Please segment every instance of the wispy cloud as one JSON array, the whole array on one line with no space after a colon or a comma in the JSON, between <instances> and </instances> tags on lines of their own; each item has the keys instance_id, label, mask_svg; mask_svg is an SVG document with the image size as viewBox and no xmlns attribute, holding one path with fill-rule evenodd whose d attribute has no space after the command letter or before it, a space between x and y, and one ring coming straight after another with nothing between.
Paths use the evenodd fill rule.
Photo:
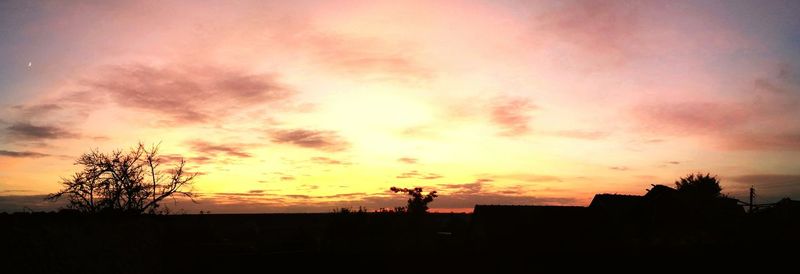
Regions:
<instances>
[{"instance_id":1,"label":"wispy cloud","mask_svg":"<svg viewBox=\"0 0 800 274\"><path fill-rule=\"evenodd\" d=\"M724 184L723 191L730 191L743 197L746 197L750 186L755 186L759 200L766 202L772 202L785 197L797 198L800 194L800 174L747 174L743 175L726 177L723 178L723 183L728 180L734 184Z\"/></svg>"},{"instance_id":2,"label":"wispy cloud","mask_svg":"<svg viewBox=\"0 0 800 274\"><path fill-rule=\"evenodd\" d=\"M50 211L55 210L65 205L65 201L50 202L45 200L46 195L0 195L0 212L10 212L38 211Z\"/></svg>"},{"instance_id":3,"label":"wispy cloud","mask_svg":"<svg viewBox=\"0 0 800 274\"><path fill-rule=\"evenodd\" d=\"M726 103L706 102L692 102L670 103L662 102L638 106L634 111L634 115L642 124L650 129L662 132L672 132L678 134L711 134L728 131L748 122L752 115L748 109L740 105Z\"/></svg>"},{"instance_id":4,"label":"wispy cloud","mask_svg":"<svg viewBox=\"0 0 800 274\"><path fill-rule=\"evenodd\" d=\"M215 144L208 142L200 140L194 140L189 142L189 144L195 152L202 153L200 154L214 156L218 155L222 155L240 158L249 158L253 156L253 155L245 151L245 148L249 145L235 144Z\"/></svg>"},{"instance_id":5,"label":"wispy cloud","mask_svg":"<svg viewBox=\"0 0 800 274\"><path fill-rule=\"evenodd\" d=\"M498 98L491 104L491 120L500 127L502 128L501 135L509 136L513 136L525 134L530 130L528 125L531 118L529 111L536 109L536 107L529 99L523 98Z\"/></svg>"},{"instance_id":6,"label":"wispy cloud","mask_svg":"<svg viewBox=\"0 0 800 274\"><path fill-rule=\"evenodd\" d=\"M796 174L749 174L745 175L735 176L725 178L735 182L756 185L760 188L771 190L782 190L786 188L800 190L800 175Z\"/></svg>"},{"instance_id":7,"label":"wispy cloud","mask_svg":"<svg viewBox=\"0 0 800 274\"><path fill-rule=\"evenodd\" d=\"M197 203L193 203L183 198L177 198L174 203L167 205L176 212L185 212L194 213L200 210L218 213L320 212L330 212L334 209L345 207L357 207L362 206L372 210L383 208L392 208L405 205L407 197L403 195L383 193L368 193L358 192L327 195L295 194L277 194L262 190L253 190L244 192L198 193ZM440 196L431 203L431 208L458 208L471 209L477 204L499 204L524 205L528 204L551 205L574 205L578 201L573 198L561 197L541 197L530 195L513 195L497 193L486 193L465 191L460 193L455 192ZM8 196L0 196L0 212L18 212L28 209L36 211L50 211L65 206L61 203L53 203L44 201L44 195L12 195Z\"/></svg>"},{"instance_id":8,"label":"wispy cloud","mask_svg":"<svg viewBox=\"0 0 800 274\"><path fill-rule=\"evenodd\" d=\"M404 172L399 175L396 176L396 178L401 179L413 179L432 180L442 178L443 176L439 174L433 173L423 173L416 170L411 170L413 171Z\"/></svg>"},{"instance_id":9,"label":"wispy cloud","mask_svg":"<svg viewBox=\"0 0 800 274\"><path fill-rule=\"evenodd\" d=\"M468 194L473 195L482 192L484 184L489 183L494 181L491 179L482 178L475 181L475 182L463 184L444 184L438 185L444 189L444 194L449 195L461 195Z\"/></svg>"},{"instance_id":10,"label":"wispy cloud","mask_svg":"<svg viewBox=\"0 0 800 274\"><path fill-rule=\"evenodd\" d=\"M562 131L557 131L552 134L559 137L589 140L598 140L606 138L609 134L608 132L598 131L571 130L560 130Z\"/></svg>"},{"instance_id":11,"label":"wispy cloud","mask_svg":"<svg viewBox=\"0 0 800 274\"><path fill-rule=\"evenodd\" d=\"M542 41L550 43L560 42L572 45L582 57L580 65L613 66L623 64L636 52L634 46L643 42L640 30L638 4L612 1L576 1L572 2L566 2L539 16L533 21L535 37L531 37L534 42L541 45Z\"/></svg>"},{"instance_id":12,"label":"wispy cloud","mask_svg":"<svg viewBox=\"0 0 800 274\"><path fill-rule=\"evenodd\" d=\"M168 117L166 122L172 125L182 125L206 122L222 117L236 109L282 100L292 96L295 92L281 84L271 75L253 74L238 70L211 66L196 67L178 64L160 67L139 64L110 67L96 78L87 81L92 91L97 95L104 95L119 106L147 111Z\"/></svg>"},{"instance_id":13,"label":"wispy cloud","mask_svg":"<svg viewBox=\"0 0 800 274\"><path fill-rule=\"evenodd\" d=\"M735 134L731 135L727 141L721 144L722 148L734 150L800 150L800 130L796 133L771 133L767 132L759 133L749 133Z\"/></svg>"},{"instance_id":14,"label":"wispy cloud","mask_svg":"<svg viewBox=\"0 0 800 274\"><path fill-rule=\"evenodd\" d=\"M410 164L414 164L418 162L418 159L414 158L406 157L401 157L403 158L398 158L397 160L402 163Z\"/></svg>"},{"instance_id":15,"label":"wispy cloud","mask_svg":"<svg viewBox=\"0 0 800 274\"><path fill-rule=\"evenodd\" d=\"M5 129L7 136L16 141L37 141L50 139L78 138L80 135L58 126L48 125L36 125L26 122L18 122L13 124Z\"/></svg>"},{"instance_id":16,"label":"wispy cloud","mask_svg":"<svg viewBox=\"0 0 800 274\"><path fill-rule=\"evenodd\" d=\"M330 165L350 165L351 163L346 161L338 160L326 157L313 157L310 159L313 163L317 164Z\"/></svg>"},{"instance_id":17,"label":"wispy cloud","mask_svg":"<svg viewBox=\"0 0 800 274\"><path fill-rule=\"evenodd\" d=\"M309 130L303 129L290 129L288 130L274 130L269 132L272 142L280 144L289 144L306 148L311 148L326 151L335 152L344 150L349 147L349 143L344 140L334 131Z\"/></svg>"},{"instance_id":18,"label":"wispy cloud","mask_svg":"<svg viewBox=\"0 0 800 274\"><path fill-rule=\"evenodd\" d=\"M479 175L479 176L496 180L499 179L508 179L517 181L532 182L560 182L563 180L557 176L537 174L521 173L512 173L510 174L483 174Z\"/></svg>"},{"instance_id":19,"label":"wispy cloud","mask_svg":"<svg viewBox=\"0 0 800 274\"><path fill-rule=\"evenodd\" d=\"M49 154L40 153L36 152L28 151L16 151L0 150L0 157L26 158L38 158L50 156Z\"/></svg>"},{"instance_id":20,"label":"wispy cloud","mask_svg":"<svg viewBox=\"0 0 800 274\"><path fill-rule=\"evenodd\" d=\"M202 209L220 213L225 212L330 212L334 209L345 207L364 207L370 210L382 208L392 208L406 205L407 196L390 193L365 193L361 192L326 195L298 194L277 194L262 192L252 193L247 192L243 193L211 193L202 196L198 205L186 202L180 204L194 211ZM535 204L544 205L574 205L578 202L575 198L559 197L541 197L530 195L517 195L497 193L487 193L466 191L458 192L450 192L443 188L445 194L441 195L430 204L432 208L471 209L477 204L500 204L523 205Z\"/></svg>"},{"instance_id":21,"label":"wispy cloud","mask_svg":"<svg viewBox=\"0 0 800 274\"><path fill-rule=\"evenodd\" d=\"M21 117L25 119L29 119L47 115L52 113L63 109L63 106L53 103L42 103L44 104L22 105L17 105L12 107L12 109L19 113Z\"/></svg>"},{"instance_id":22,"label":"wispy cloud","mask_svg":"<svg viewBox=\"0 0 800 274\"><path fill-rule=\"evenodd\" d=\"M786 92L786 90L795 90L800 88L780 75L790 73L784 68L769 80L758 78L755 82L752 92L747 96L733 100L717 101L703 100L671 102L643 103L633 108L632 115L640 131L649 134L657 133L663 135L688 136L705 139L717 149L730 150L800 150L800 124L795 117L799 117L800 93Z\"/></svg>"},{"instance_id":23,"label":"wispy cloud","mask_svg":"<svg viewBox=\"0 0 800 274\"><path fill-rule=\"evenodd\" d=\"M364 79L373 80L389 80L403 82L415 82L428 80L433 77L433 72L416 59L411 53L414 49L408 44L403 45L373 37L355 37L351 35L332 33L310 35L302 41L313 58L325 67L334 72Z\"/></svg>"}]
</instances>

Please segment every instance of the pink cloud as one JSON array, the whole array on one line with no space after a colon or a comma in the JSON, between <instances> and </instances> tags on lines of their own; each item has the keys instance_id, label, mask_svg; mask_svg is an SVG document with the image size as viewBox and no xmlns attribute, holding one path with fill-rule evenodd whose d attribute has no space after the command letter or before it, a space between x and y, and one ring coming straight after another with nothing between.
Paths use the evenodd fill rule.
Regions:
<instances>
[{"instance_id":1,"label":"pink cloud","mask_svg":"<svg viewBox=\"0 0 800 274\"><path fill-rule=\"evenodd\" d=\"M791 73L786 66L781 66L777 73L770 77L758 77L753 83L752 90L748 95L732 101L713 101L705 99L677 101L673 100L640 104L632 109L631 113L636 129L644 134L651 134L693 137L701 139L717 149L732 150L800 150L800 114L800 94L793 92L799 88L788 77Z\"/></svg>"},{"instance_id":2,"label":"pink cloud","mask_svg":"<svg viewBox=\"0 0 800 274\"><path fill-rule=\"evenodd\" d=\"M509 174L483 174L480 176L490 178L495 180L500 179L508 179L517 181L534 182L562 182L561 178L557 176L537 174L527 173L513 173Z\"/></svg>"},{"instance_id":3,"label":"pink cloud","mask_svg":"<svg viewBox=\"0 0 800 274\"><path fill-rule=\"evenodd\" d=\"M416 82L431 79L433 74L431 70L423 65L411 55L414 48L407 44L399 44L377 38L364 38L332 33L321 34L310 31L302 42L315 60L325 67L334 72L367 79L385 79L403 82Z\"/></svg>"},{"instance_id":4,"label":"pink cloud","mask_svg":"<svg viewBox=\"0 0 800 274\"><path fill-rule=\"evenodd\" d=\"M792 133L768 132L756 132L752 133L746 133L729 135L719 143L721 148L733 150L800 150L800 132Z\"/></svg>"},{"instance_id":5,"label":"pink cloud","mask_svg":"<svg viewBox=\"0 0 800 274\"><path fill-rule=\"evenodd\" d=\"M118 106L148 111L169 117L167 122L174 125L201 123L210 121L240 108L283 100L293 95L293 91L278 83L272 75L252 74L236 70L210 66L196 67L177 65L158 67L138 64L132 65L111 67L95 79L87 81L97 96L106 96Z\"/></svg>"},{"instance_id":6,"label":"pink cloud","mask_svg":"<svg viewBox=\"0 0 800 274\"><path fill-rule=\"evenodd\" d=\"M40 153L36 152L28 151L18 151L0 150L0 157L24 158L38 158L50 156L49 154Z\"/></svg>"},{"instance_id":7,"label":"pink cloud","mask_svg":"<svg viewBox=\"0 0 800 274\"><path fill-rule=\"evenodd\" d=\"M574 1L565 2L557 8L546 12L535 18L534 25L535 34L531 39L538 44L542 44L543 36L549 42L548 47L558 47L552 41L566 43L576 48L581 55L580 62L585 63L590 60L593 64L603 66L624 64L637 50L636 46L641 46L642 41L639 5L635 3L611 1Z\"/></svg>"},{"instance_id":8,"label":"pink cloud","mask_svg":"<svg viewBox=\"0 0 800 274\"><path fill-rule=\"evenodd\" d=\"M709 102L683 102L679 103L657 103L638 106L633 111L633 115L641 124L651 130L655 130L665 132L684 133L707 134L728 131L750 121L752 114L750 110L741 105L737 104Z\"/></svg>"},{"instance_id":9,"label":"pink cloud","mask_svg":"<svg viewBox=\"0 0 800 274\"><path fill-rule=\"evenodd\" d=\"M433 180L438 179L443 177L442 175L434 173L423 173L416 170L412 170L407 172L403 172L402 174L396 176L396 178L401 179L412 179Z\"/></svg>"},{"instance_id":10,"label":"pink cloud","mask_svg":"<svg viewBox=\"0 0 800 274\"><path fill-rule=\"evenodd\" d=\"M746 174L737 176L725 177L724 180L732 182L732 184L726 184L723 190L727 192L730 191L743 197L747 195L751 186L755 187L760 201L774 201L786 197L790 197L795 198L800 196L800 175L796 174L772 174L767 173L763 174Z\"/></svg>"},{"instance_id":11,"label":"pink cloud","mask_svg":"<svg viewBox=\"0 0 800 274\"><path fill-rule=\"evenodd\" d=\"M310 160L314 163L318 164L329 165L349 165L352 163L346 161L338 160L326 157L312 157Z\"/></svg>"},{"instance_id":12,"label":"pink cloud","mask_svg":"<svg viewBox=\"0 0 800 274\"><path fill-rule=\"evenodd\" d=\"M76 138L80 137L80 135L60 126L52 125L37 125L27 122L17 122L4 129L5 131L6 138L15 141L35 141L47 139L55 139Z\"/></svg>"},{"instance_id":13,"label":"pink cloud","mask_svg":"<svg viewBox=\"0 0 800 274\"><path fill-rule=\"evenodd\" d=\"M496 100L495 100L491 106L491 118L494 123L503 129L500 135L509 136L513 136L525 134L530 130L528 124L531 118L528 112L537 108L529 99L523 98L501 98Z\"/></svg>"},{"instance_id":14,"label":"pink cloud","mask_svg":"<svg viewBox=\"0 0 800 274\"><path fill-rule=\"evenodd\" d=\"M414 164L418 162L418 159L414 158L407 157L403 157L398 159L396 159L400 162L408 164Z\"/></svg>"},{"instance_id":15,"label":"pink cloud","mask_svg":"<svg viewBox=\"0 0 800 274\"><path fill-rule=\"evenodd\" d=\"M642 130L678 136L690 136L706 138L715 148L730 150L768 150L783 149L796 150L800 149L800 131L791 127L780 127L762 128L766 123L782 123L784 119L780 117L753 109L744 104L692 103L688 102L685 103L642 106L634 112L634 116L637 120Z\"/></svg>"},{"instance_id":16,"label":"pink cloud","mask_svg":"<svg viewBox=\"0 0 800 274\"><path fill-rule=\"evenodd\" d=\"M569 138L589 140L597 140L605 138L610 134L608 132L598 131L571 130L562 130L552 133L556 136Z\"/></svg>"},{"instance_id":17,"label":"pink cloud","mask_svg":"<svg viewBox=\"0 0 800 274\"><path fill-rule=\"evenodd\" d=\"M269 132L272 141L279 144L289 144L306 148L311 148L326 151L335 152L344 150L349 147L349 143L342 139L336 132L332 131L309 130L303 129L293 129L289 130L273 130Z\"/></svg>"},{"instance_id":18,"label":"pink cloud","mask_svg":"<svg viewBox=\"0 0 800 274\"><path fill-rule=\"evenodd\" d=\"M207 157L213 157L221 155L239 158L249 158L253 155L245 151L245 148L249 147L249 145L237 144L216 144L201 140L194 140L187 143L191 146L193 151L197 152Z\"/></svg>"},{"instance_id":19,"label":"pink cloud","mask_svg":"<svg viewBox=\"0 0 800 274\"><path fill-rule=\"evenodd\" d=\"M472 183L462 184L445 184L439 185L445 190L441 191L450 195L479 194L483 189L483 185L490 182L494 182L491 179L481 178Z\"/></svg>"}]
</instances>

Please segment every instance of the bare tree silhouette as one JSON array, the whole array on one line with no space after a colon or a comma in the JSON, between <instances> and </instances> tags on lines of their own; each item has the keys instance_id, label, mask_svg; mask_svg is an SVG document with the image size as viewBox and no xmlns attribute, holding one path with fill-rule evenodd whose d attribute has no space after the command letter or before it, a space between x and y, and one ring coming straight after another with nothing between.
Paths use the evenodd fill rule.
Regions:
<instances>
[{"instance_id":1,"label":"bare tree silhouette","mask_svg":"<svg viewBox=\"0 0 800 274\"><path fill-rule=\"evenodd\" d=\"M126 152L122 150L117 150L110 153L102 153L96 150L84 154L76 161L76 165L80 165L84 168L69 178L62 178L63 189L46 197L47 200L55 201L65 196L68 200L67 208L89 213L122 213L133 214L169 212L165 209L159 209L161 200L176 194L186 196L194 202L194 194L191 188L196 174L190 174L185 171L186 162L182 159L171 169L166 170L160 169L162 161L158 154L159 144L153 145L148 149L140 142L136 147Z\"/></svg>"},{"instance_id":2,"label":"bare tree silhouette","mask_svg":"<svg viewBox=\"0 0 800 274\"><path fill-rule=\"evenodd\" d=\"M390 190L396 193L401 192L406 193L411 197L408 201L406 212L410 214L419 214L426 213L428 209L428 204L434 200L438 196L436 191L431 191L426 195L422 194L423 189L419 187L411 189L407 188L403 188L391 187Z\"/></svg>"}]
</instances>

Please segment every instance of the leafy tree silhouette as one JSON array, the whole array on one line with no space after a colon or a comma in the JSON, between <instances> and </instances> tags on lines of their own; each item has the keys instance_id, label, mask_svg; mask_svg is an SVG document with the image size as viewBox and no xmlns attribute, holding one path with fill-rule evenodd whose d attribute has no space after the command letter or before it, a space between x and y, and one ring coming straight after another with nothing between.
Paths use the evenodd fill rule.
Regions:
<instances>
[{"instance_id":1,"label":"leafy tree silhouette","mask_svg":"<svg viewBox=\"0 0 800 274\"><path fill-rule=\"evenodd\" d=\"M438 196L436 191L431 191L426 195L422 195L423 188L417 187L412 189L406 188L402 188L392 187L389 189L393 192L398 193L400 192L405 193L412 197L408 201L406 212L410 214L421 214L426 213L429 208L428 205L431 202Z\"/></svg>"},{"instance_id":2,"label":"leafy tree silhouette","mask_svg":"<svg viewBox=\"0 0 800 274\"><path fill-rule=\"evenodd\" d=\"M163 199L178 194L189 198L194 202L194 194L191 189L192 184L196 174L188 174L185 170L185 162L182 158L173 169L165 170L159 169L162 161L158 154L159 145L153 145L148 149L140 142L136 147L127 152L117 150L110 153L102 153L96 150L84 154L76 161L76 165L82 165L84 169L76 173L70 178L62 178L63 189L47 196L46 200L54 201L66 196L68 200L67 208L87 213L123 213L127 214L158 213L168 212L166 208L159 209L160 203Z\"/></svg>"},{"instance_id":3,"label":"leafy tree silhouette","mask_svg":"<svg viewBox=\"0 0 800 274\"><path fill-rule=\"evenodd\" d=\"M690 174L685 177L681 177L678 181L675 182L678 192L692 198L699 199L712 199L722 197L720 182L716 175L712 176L709 174L696 173L698 174Z\"/></svg>"}]
</instances>

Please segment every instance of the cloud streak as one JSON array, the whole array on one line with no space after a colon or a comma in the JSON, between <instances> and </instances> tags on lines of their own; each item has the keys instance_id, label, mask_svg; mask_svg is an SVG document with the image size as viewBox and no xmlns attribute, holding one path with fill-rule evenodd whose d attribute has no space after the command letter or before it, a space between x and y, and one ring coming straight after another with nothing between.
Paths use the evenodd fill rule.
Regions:
<instances>
[{"instance_id":1,"label":"cloud streak","mask_svg":"<svg viewBox=\"0 0 800 274\"><path fill-rule=\"evenodd\" d=\"M247 158L254 157L251 153L245 150L252 145L242 144L234 144L230 143L224 144L217 144L201 140L192 140L187 143L193 151L200 155L199 156L187 158L191 162L201 164L209 162L220 157ZM169 155L168 160L176 160L181 156L173 155L175 156Z\"/></svg>"},{"instance_id":2,"label":"cloud streak","mask_svg":"<svg viewBox=\"0 0 800 274\"><path fill-rule=\"evenodd\" d=\"M494 180L501 179L508 179L517 181L532 182L560 182L563 180L557 176L536 174L520 173L513 173L511 174L498 174L494 175L490 174L483 174L479 176L494 179Z\"/></svg>"},{"instance_id":3,"label":"cloud streak","mask_svg":"<svg viewBox=\"0 0 800 274\"><path fill-rule=\"evenodd\" d=\"M770 189L768 190L787 188L800 189L800 175L796 174L749 174L737 176L728 177L729 180L740 183L756 185L760 188Z\"/></svg>"},{"instance_id":4,"label":"cloud streak","mask_svg":"<svg viewBox=\"0 0 800 274\"><path fill-rule=\"evenodd\" d=\"M722 189L725 191L732 191L742 197L747 197L750 186L754 186L759 200L767 202L773 202L785 197L791 197L796 199L800 194L800 174L747 174L743 175L722 178L733 183L731 187Z\"/></svg>"},{"instance_id":5,"label":"cloud streak","mask_svg":"<svg viewBox=\"0 0 800 274\"><path fill-rule=\"evenodd\" d=\"M608 132L598 131L594 131L572 130L562 130L553 133L555 136L568 138L588 140L598 140L606 138L609 134Z\"/></svg>"},{"instance_id":6,"label":"cloud streak","mask_svg":"<svg viewBox=\"0 0 800 274\"><path fill-rule=\"evenodd\" d=\"M317 164L328 165L349 165L352 163L348 162L334 159L326 157L313 157L310 159L313 163Z\"/></svg>"},{"instance_id":7,"label":"cloud streak","mask_svg":"<svg viewBox=\"0 0 800 274\"><path fill-rule=\"evenodd\" d=\"M529 132L529 123L531 119L529 111L536 109L536 107L529 99L523 98L501 98L495 100L491 106L491 121L503 129L499 134L506 136L515 136L524 134Z\"/></svg>"},{"instance_id":8,"label":"cloud streak","mask_svg":"<svg viewBox=\"0 0 800 274\"><path fill-rule=\"evenodd\" d=\"M212 121L236 109L284 100L292 96L295 92L281 84L272 75L252 74L237 70L211 66L195 67L179 64L161 67L139 64L111 67L95 79L87 81L90 88L98 95L104 95L119 106L147 111L168 117L167 122L172 125L185 125Z\"/></svg>"},{"instance_id":9,"label":"cloud streak","mask_svg":"<svg viewBox=\"0 0 800 274\"><path fill-rule=\"evenodd\" d=\"M444 184L438 185L444 189L444 193L462 195L468 194L469 195L474 195L480 193L483 189L484 184L495 181L491 179L481 178L472 183L462 184Z\"/></svg>"},{"instance_id":10,"label":"cloud streak","mask_svg":"<svg viewBox=\"0 0 800 274\"><path fill-rule=\"evenodd\" d=\"M80 135L60 127L47 125L43 126L34 125L27 122L18 122L13 124L5 129L7 137L9 137L13 140L18 141L37 141L51 139L55 139L78 138Z\"/></svg>"},{"instance_id":11,"label":"cloud streak","mask_svg":"<svg viewBox=\"0 0 800 274\"><path fill-rule=\"evenodd\" d=\"M396 178L401 179L414 179L429 180L433 180L441 178L443 178L443 176L439 174L433 173L422 173L416 170L411 170L413 171L404 172L399 175L396 176Z\"/></svg>"},{"instance_id":12,"label":"cloud streak","mask_svg":"<svg viewBox=\"0 0 800 274\"><path fill-rule=\"evenodd\" d=\"M333 131L312 130L302 129L291 129L287 130L274 130L268 133L272 142L280 144L287 144L305 148L310 148L324 151L333 152L343 151L348 148L350 144Z\"/></svg>"},{"instance_id":13,"label":"cloud streak","mask_svg":"<svg viewBox=\"0 0 800 274\"><path fill-rule=\"evenodd\" d=\"M578 56L574 58L564 58L559 60L568 62L571 66L606 67L610 67L622 65L639 53L639 47L643 47L645 40L641 32L643 30L640 18L639 3L608 1L567 1L535 17L531 23L531 44L543 49L568 50L558 55Z\"/></svg>"},{"instance_id":14,"label":"cloud streak","mask_svg":"<svg viewBox=\"0 0 800 274\"><path fill-rule=\"evenodd\" d=\"M9 213L14 212L37 211L51 211L66 205L64 201L50 202L45 200L46 195L0 195L0 212L7 212Z\"/></svg>"},{"instance_id":15,"label":"cloud streak","mask_svg":"<svg viewBox=\"0 0 800 274\"><path fill-rule=\"evenodd\" d=\"M707 100L649 103L643 103L633 108L631 114L637 125L638 131L679 136L690 136L704 138L712 143L717 149L730 150L800 150L800 124L798 108L800 104L800 93L792 92L799 88L787 78L791 72L786 68L781 68L780 72L770 78L756 78L752 93L736 100L715 101Z\"/></svg>"},{"instance_id":16,"label":"cloud streak","mask_svg":"<svg viewBox=\"0 0 800 274\"><path fill-rule=\"evenodd\" d=\"M418 161L419 160L415 158L405 157L401 157L403 158L399 158L396 160L402 163L409 164L416 164Z\"/></svg>"},{"instance_id":17,"label":"cloud streak","mask_svg":"<svg viewBox=\"0 0 800 274\"><path fill-rule=\"evenodd\" d=\"M0 150L0 157L24 158L38 158L51 156L48 154L41 153L29 151L16 151Z\"/></svg>"},{"instance_id":18,"label":"cloud streak","mask_svg":"<svg viewBox=\"0 0 800 274\"><path fill-rule=\"evenodd\" d=\"M403 82L416 82L430 80L433 76L433 72L408 53L414 49L408 45L403 45L373 37L356 37L335 33L333 34L321 34L310 35L303 41L312 57L325 67L334 72L350 76L354 76L365 79L389 80Z\"/></svg>"}]
</instances>

